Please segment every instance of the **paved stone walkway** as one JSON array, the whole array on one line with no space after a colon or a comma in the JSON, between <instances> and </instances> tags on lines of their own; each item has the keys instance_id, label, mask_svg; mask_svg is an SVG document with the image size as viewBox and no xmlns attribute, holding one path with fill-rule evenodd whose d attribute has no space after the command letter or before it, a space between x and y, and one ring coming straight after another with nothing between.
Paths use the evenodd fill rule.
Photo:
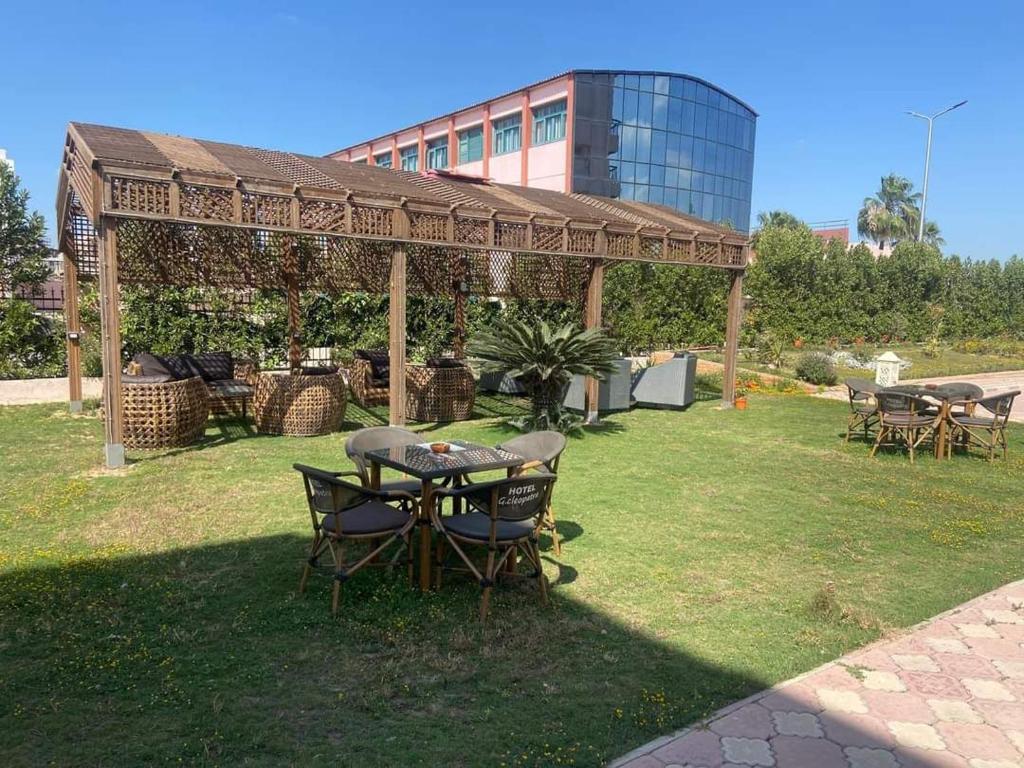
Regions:
<instances>
[{"instance_id":1,"label":"paved stone walkway","mask_svg":"<svg viewBox=\"0 0 1024 768\"><path fill-rule=\"evenodd\" d=\"M1024 768L1024 580L1003 587L915 627L899 637L874 644L806 674L723 709L701 724L650 743L612 763L618 768L739 768L755 766L786 768Z\"/></svg>"},{"instance_id":2,"label":"paved stone walkway","mask_svg":"<svg viewBox=\"0 0 1024 768\"><path fill-rule=\"evenodd\" d=\"M1024 371L1003 371L966 375L906 380L902 383L924 384L933 383L938 384L950 382L970 382L982 387L986 394L995 394L1008 391L1017 390L1024 392ZM841 384L830 388L817 395L826 398L846 401L848 396L846 388ZM1024 423L1024 396L1017 398L1011 411L1010 420ZM866 371L864 375L868 378L872 378L872 372Z\"/></svg>"}]
</instances>

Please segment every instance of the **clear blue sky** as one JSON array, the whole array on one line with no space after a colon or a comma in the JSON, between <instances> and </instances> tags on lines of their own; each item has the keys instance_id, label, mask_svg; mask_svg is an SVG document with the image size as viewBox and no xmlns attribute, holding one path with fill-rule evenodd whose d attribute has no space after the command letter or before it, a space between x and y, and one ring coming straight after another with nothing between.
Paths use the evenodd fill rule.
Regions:
<instances>
[{"instance_id":1,"label":"clear blue sky","mask_svg":"<svg viewBox=\"0 0 1024 768\"><path fill-rule=\"evenodd\" d=\"M930 113L966 97L970 104L937 122L928 213L940 224L949 251L981 259L1023 254L1024 180L1024 4L1017 2L909 2L699 3L680 0L505 4L500 12L493 3L323 2L47 2L8 3L3 11L4 73L0 80L0 141L52 228L54 192L65 124L73 119L318 154L573 68L657 69L690 73L715 82L759 111L752 211L786 208L806 220L854 219L863 197L877 190L880 176L893 170L921 184L926 126L902 113L908 108Z\"/></svg>"}]
</instances>

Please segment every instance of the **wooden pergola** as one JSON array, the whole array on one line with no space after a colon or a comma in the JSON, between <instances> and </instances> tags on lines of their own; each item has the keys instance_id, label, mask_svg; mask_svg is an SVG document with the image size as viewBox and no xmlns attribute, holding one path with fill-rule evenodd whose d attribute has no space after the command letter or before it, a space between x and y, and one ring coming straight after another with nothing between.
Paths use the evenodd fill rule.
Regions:
<instances>
[{"instance_id":1,"label":"wooden pergola","mask_svg":"<svg viewBox=\"0 0 1024 768\"><path fill-rule=\"evenodd\" d=\"M121 285L205 286L232 289L284 289L288 298L289 359L294 371L301 361L299 299L301 290L390 293L390 423L404 423L407 294L451 296L456 305L455 353L463 352L465 303L468 296L584 301L586 327L600 327L604 269L624 260L726 269L730 274L723 404L733 403L737 340L742 311L742 282L748 256L747 237L663 206L507 185L437 171L405 172L323 158L74 122L68 127L56 201L61 249L65 255L65 287L71 408L82 408L78 280L99 280L107 465L123 465L119 290ZM587 416L596 417L597 381L587 386Z\"/></svg>"}]
</instances>

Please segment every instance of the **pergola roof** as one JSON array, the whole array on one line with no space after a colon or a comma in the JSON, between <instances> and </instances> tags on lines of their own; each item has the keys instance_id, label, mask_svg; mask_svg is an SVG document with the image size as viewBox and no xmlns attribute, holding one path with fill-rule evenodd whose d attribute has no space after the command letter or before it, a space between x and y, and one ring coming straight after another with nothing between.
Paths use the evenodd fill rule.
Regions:
<instances>
[{"instance_id":1,"label":"pergola roof","mask_svg":"<svg viewBox=\"0 0 1024 768\"><path fill-rule=\"evenodd\" d=\"M417 243L461 249L499 249L511 252L667 262L737 269L744 268L746 236L662 206L508 185L435 171L416 173L345 162L333 159L90 124L69 124L58 199L58 215L72 241L83 216L96 227L102 216L183 224L254 229L271 232ZM74 258L89 248L71 243L65 249Z\"/></svg>"}]
</instances>

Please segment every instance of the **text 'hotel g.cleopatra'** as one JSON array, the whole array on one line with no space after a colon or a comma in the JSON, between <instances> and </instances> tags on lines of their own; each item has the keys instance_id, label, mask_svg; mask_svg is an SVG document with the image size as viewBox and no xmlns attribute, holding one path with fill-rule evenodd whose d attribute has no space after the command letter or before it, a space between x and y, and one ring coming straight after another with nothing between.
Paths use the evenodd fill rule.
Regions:
<instances>
[{"instance_id":1,"label":"text 'hotel g.cleopatra'","mask_svg":"<svg viewBox=\"0 0 1024 768\"><path fill-rule=\"evenodd\" d=\"M335 158L409 170L444 169L514 184L663 204L710 221L727 223L744 233L749 229L756 114L750 107L714 85L687 75L659 72L576 70L333 153Z\"/></svg>"}]
</instances>

